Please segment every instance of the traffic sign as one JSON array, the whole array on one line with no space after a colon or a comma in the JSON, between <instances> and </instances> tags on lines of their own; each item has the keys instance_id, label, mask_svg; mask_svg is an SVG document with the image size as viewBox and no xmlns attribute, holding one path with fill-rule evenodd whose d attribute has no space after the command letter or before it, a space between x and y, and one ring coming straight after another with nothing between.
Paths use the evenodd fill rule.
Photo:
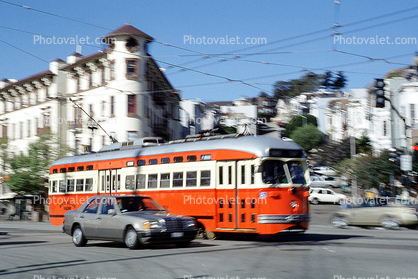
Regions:
<instances>
[{"instance_id":1,"label":"traffic sign","mask_svg":"<svg viewBox=\"0 0 418 279\"><path fill-rule=\"evenodd\" d=\"M400 166L401 170L406 171L412 171L412 156L410 155L401 155L400 158Z\"/></svg>"}]
</instances>

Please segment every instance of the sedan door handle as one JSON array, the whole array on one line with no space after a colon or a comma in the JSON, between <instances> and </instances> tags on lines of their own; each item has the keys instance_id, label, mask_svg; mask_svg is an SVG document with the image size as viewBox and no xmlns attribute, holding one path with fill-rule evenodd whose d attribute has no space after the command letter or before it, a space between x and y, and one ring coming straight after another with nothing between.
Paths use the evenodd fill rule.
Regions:
<instances>
[{"instance_id":1,"label":"sedan door handle","mask_svg":"<svg viewBox=\"0 0 418 279\"><path fill-rule=\"evenodd\" d=\"M78 217L81 219L85 218L84 217L83 215Z\"/></svg>"},{"instance_id":2,"label":"sedan door handle","mask_svg":"<svg viewBox=\"0 0 418 279\"><path fill-rule=\"evenodd\" d=\"M96 220L102 220L102 218L101 217L97 217Z\"/></svg>"}]
</instances>

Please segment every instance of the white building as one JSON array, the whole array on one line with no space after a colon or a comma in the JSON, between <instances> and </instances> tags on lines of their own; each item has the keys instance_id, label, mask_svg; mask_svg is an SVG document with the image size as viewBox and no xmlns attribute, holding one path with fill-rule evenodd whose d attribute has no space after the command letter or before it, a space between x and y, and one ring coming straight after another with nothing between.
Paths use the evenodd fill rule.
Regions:
<instances>
[{"instance_id":1,"label":"white building","mask_svg":"<svg viewBox=\"0 0 418 279\"><path fill-rule=\"evenodd\" d=\"M105 36L109 44L106 50L87 56L75 53L67 57L67 61L58 59L50 63L48 70L19 81L4 79L0 84L0 109L1 137L8 137L11 152L26 152L29 143L36 140L38 135L44 130L49 130L58 135L61 140L79 153L88 150L97 151L103 146L111 143L110 135L119 141L125 141L148 136L160 136L168 140L181 138L181 126L179 120L179 94L172 86L148 53L147 46L153 38L130 25L126 25ZM90 119L86 113L93 117L103 129Z\"/></svg>"}]
</instances>

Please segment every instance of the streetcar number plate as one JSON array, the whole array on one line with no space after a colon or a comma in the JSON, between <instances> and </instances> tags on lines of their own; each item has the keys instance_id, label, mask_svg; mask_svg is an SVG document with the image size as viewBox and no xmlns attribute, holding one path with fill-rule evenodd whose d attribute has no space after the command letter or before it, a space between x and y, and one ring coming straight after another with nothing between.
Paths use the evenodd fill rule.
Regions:
<instances>
[{"instance_id":1,"label":"streetcar number plate","mask_svg":"<svg viewBox=\"0 0 418 279\"><path fill-rule=\"evenodd\" d=\"M184 234L183 232L175 232L171 234L171 237L174 238L182 237Z\"/></svg>"}]
</instances>

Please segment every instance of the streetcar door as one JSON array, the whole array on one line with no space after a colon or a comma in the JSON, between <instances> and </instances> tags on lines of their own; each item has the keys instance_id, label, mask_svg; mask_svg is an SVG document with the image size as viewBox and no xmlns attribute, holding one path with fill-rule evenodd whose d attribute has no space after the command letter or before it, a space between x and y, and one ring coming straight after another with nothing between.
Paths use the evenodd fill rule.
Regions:
<instances>
[{"instance_id":1,"label":"streetcar door","mask_svg":"<svg viewBox=\"0 0 418 279\"><path fill-rule=\"evenodd\" d=\"M252 230L256 229L256 222L258 202L258 191L255 187L254 175L255 173L255 167L254 163L248 160L242 160L237 162L237 224L238 222L237 228L247 230Z\"/></svg>"},{"instance_id":2,"label":"streetcar door","mask_svg":"<svg viewBox=\"0 0 418 279\"><path fill-rule=\"evenodd\" d=\"M216 168L216 188L217 210L217 214L216 218L217 222L217 228L224 229L233 229L237 227L237 199L236 176L236 172L235 161L218 161Z\"/></svg>"},{"instance_id":3,"label":"streetcar door","mask_svg":"<svg viewBox=\"0 0 418 279\"><path fill-rule=\"evenodd\" d=\"M103 170L99 171L101 192L110 195L117 195L117 194L120 190L120 182L121 184L120 177L120 169L111 169L107 170Z\"/></svg>"}]
</instances>

